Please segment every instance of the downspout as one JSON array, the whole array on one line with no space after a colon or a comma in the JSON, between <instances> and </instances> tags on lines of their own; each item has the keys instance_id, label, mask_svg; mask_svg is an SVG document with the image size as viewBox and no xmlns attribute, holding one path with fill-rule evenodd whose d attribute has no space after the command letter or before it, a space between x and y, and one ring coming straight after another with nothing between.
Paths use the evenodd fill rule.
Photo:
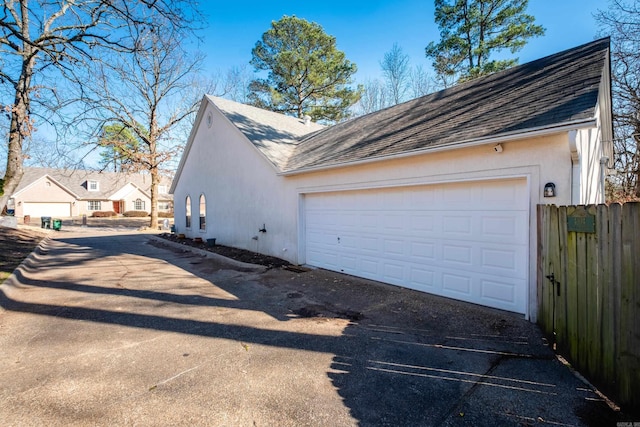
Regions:
<instances>
[{"instance_id":1,"label":"downspout","mask_svg":"<svg viewBox=\"0 0 640 427\"><path fill-rule=\"evenodd\" d=\"M580 183L581 179L580 174L580 155L577 142L577 130L573 130L568 132L568 140L571 158L572 167L571 176L571 204L576 205L580 204L581 195L580 190Z\"/></svg>"},{"instance_id":2,"label":"downspout","mask_svg":"<svg viewBox=\"0 0 640 427\"><path fill-rule=\"evenodd\" d=\"M609 163L609 157L603 155L600 160L600 199L597 203L606 203L606 169Z\"/></svg>"}]
</instances>

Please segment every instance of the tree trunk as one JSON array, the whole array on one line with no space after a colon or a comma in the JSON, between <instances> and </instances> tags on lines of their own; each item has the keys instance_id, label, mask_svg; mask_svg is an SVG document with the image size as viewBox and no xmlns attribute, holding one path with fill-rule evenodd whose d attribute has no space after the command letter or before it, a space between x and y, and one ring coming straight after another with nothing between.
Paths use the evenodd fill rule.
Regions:
<instances>
[{"instance_id":1,"label":"tree trunk","mask_svg":"<svg viewBox=\"0 0 640 427\"><path fill-rule=\"evenodd\" d=\"M158 225L158 185L160 180L160 176L157 167L151 168L151 211L150 228L157 229Z\"/></svg>"},{"instance_id":2,"label":"tree trunk","mask_svg":"<svg viewBox=\"0 0 640 427\"><path fill-rule=\"evenodd\" d=\"M29 57L23 63L21 75L16 86L16 92L13 106L11 106L11 113L9 135L7 161L4 179L1 183L0 200L0 212L4 211L8 201L19 184L24 172L23 167L23 153L22 148L24 139L30 135L32 131L32 126L29 114L29 103L31 77L35 61L35 56L26 55Z\"/></svg>"},{"instance_id":3,"label":"tree trunk","mask_svg":"<svg viewBox=\"0 0 640 427\"><path fill-rule=\"evenodd\" d=\"M0 211L4 211L5 208L9 199L13 194L23 176L22 137L19 132L14 132L14 122L20 120L15 112L12 112L11 117L11 127L9 139L9 143L7 161L5 175L2 184L2 192L0 192Z\"/></svg>"}]
</instances>

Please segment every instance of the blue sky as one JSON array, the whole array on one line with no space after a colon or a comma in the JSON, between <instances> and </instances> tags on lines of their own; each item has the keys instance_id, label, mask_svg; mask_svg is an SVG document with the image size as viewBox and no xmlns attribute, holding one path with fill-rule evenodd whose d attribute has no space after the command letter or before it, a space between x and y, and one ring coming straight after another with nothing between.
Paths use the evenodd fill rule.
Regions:
<instances>
[{"instance_id":1,"label":"blue sky","mask_svg":"<svg viewBox=\"0 0 640 427\"><path fill-rule=\"evenodd\" d=\"M251 58L251 50L264 32L269 29L272 21L280 19L284 15L293 15L320 24L327 33L336 37L338 48L345 52L347 58L359 67L355 80L360 82L381 76L379 62L396 42L409 55L412 65L422 65L426 70L430 70L430 61L425 58L424 49L428 43L439 39L439 31L434 22L434 11L433 0L405 0L383 1L379 0L355 1L346 0L302 1L259 1L251 0L234 2L214 0L203 2L202 7L208 18L209 28L205 31L202 49L207 55L206 68L212 71L218 70L223 72L232 67L247 64ZM536 22L546 28L545 36L531 40L518 55L521 64L593 40L598 31L593 15L597 10L606 8L607 0L530 0L528 12L536 17Z\"/></svg>"}]
</instances>

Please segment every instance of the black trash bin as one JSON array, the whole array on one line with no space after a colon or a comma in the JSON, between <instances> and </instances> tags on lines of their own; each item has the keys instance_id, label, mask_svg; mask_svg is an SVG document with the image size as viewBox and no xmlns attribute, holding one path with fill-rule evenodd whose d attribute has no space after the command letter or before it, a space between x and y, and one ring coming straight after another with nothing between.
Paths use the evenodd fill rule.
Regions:
<instances>
[{"instance_id":1,"label":"black trash bin","mask_svg":"<svg viewBox=\"0 0 640 427\"><path fill-rule=\"evenodd\" d=\"M50 229L51 227L51 217L41 217L41 228Z\"/></svg>"}]
</instances>

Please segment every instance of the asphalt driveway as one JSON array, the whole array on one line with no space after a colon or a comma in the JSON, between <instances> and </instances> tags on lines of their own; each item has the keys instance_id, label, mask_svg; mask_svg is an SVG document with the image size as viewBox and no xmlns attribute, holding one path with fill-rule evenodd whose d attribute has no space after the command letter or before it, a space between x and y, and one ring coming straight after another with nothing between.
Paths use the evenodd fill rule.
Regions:
<instances>
[{"instance_id":1,"label":"asphalt driveway","mask_svg":"<svg viewBox=\"0 0 640 427\"><path fill-rule=\"evenodd\" d=\"M55 234L0 287L0 425L84 426L89 425L316 426L390 425L415 426L467 425L478 426L515 425L608 425L614 418L602 400L553 356L536 327L519 316L320 270L293 271L242 266L197 254L149 235L123 231L91 231L66 230Z\"/></svg>"}]
</instances>

